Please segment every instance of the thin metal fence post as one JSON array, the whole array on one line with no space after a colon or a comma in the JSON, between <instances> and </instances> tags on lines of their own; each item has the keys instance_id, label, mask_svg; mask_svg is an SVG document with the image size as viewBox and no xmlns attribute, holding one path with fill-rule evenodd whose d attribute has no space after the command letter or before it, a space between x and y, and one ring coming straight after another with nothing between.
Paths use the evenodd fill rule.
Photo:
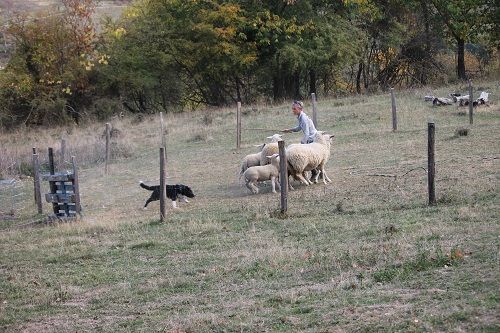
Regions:
<instances>
[{"instance_id":1,"label":"thin metal fence post","mask_svg":"<svg viewBox=\"0 0 500 333\"><path fill-rule=\"evenodd\" d=\"M166 162L165 149L164 147L160 147L160 222L164 222L166 218Z\"/></svg>"},{"instance_id":2,"label":"thin metal fence post","mask_svg":"<svg viewBox=\"0 0 500 333\"><path fill-rule=\"evenodd\" d=\"M74 178L73 188L75 200L75 208L76 214L81 215L81 204L80 197L79 184L78 171L77 164L75 156L71 156L71 160L73 171L73 180Z\"/></svg>"},{"instance_id":3,"label":"thin metal fence post","mask_svg":"<svg viewBox=\"0 0 500 333\"><path fill-rule=\"evenodd\" d=\"M469 99L469 122L471 126L473 123L473 101L474 103L473 94L473 88L471 80L468 81Z\"/></svg>"},{"instance_id":4,"label":"thin metal fence post","mask_svg":"<svg viewBox=\"0 0 500 333\"><path fill-rule=\"evenodd\" d=\"M280 176L281 198L281 213L286 213L288 208L287 202L288 192L288 177L287 164L285 146L285 141L281 140L282 141L278 141L279 152L280 162Z\"/></svg>"},{"instance_id":5,"label":"thin metal fence post","mask_svg":"<svg viewBox=\"0 0 500 333\"><path fill-rule=\"evenodd\" d=\"M109 170L110 150L110 139L111 125L110 123L106 123L106 134L105 132L106 137L105 156L105 174L107 175Z\"/></svg>"},{"instance_id":6,"label":"thin metal fence post","mask_svg":"<svg viewBox=\"0 0 500 333\"><path fill-rule=\"evenodd\" d=\"M37 211L39 215L43 213L43 209L41 196L40 181L40 174L39 157L37 153L37 151L35 147L33 147L33 154L32 156L33 160L33 164L34 186L34 196L37 207Z\"/></svg>"},{"instance_id":7,"label":"thin metal fence post","mask_svg":"<svg viewBox=\"0 0 500 333\"><path fill-rule=\"evenodd\" d=\"M428 191L429 205L436 205L435 186L435 125L433 122L429 122L428 125Z\"/></svg>"}]
</instances>

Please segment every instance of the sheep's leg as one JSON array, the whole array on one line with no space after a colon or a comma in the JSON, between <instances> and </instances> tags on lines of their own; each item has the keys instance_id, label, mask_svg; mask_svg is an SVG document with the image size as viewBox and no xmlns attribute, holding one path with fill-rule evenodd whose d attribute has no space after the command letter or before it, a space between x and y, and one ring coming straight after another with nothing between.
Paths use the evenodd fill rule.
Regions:
<instances>
[{"instance_id":1,"label":"sheep's leg","mask_svg":"<svg viewBox=\"0 0 500 333\"><path fill-rule=\"evenodd\" d=\"M246 185L247 188L253 193L254 190L253 189L251 185L250 186L250 182L251 181L247 180L245 185Z\"/></svg>"},{"instance_id":2,"label":"sheep's leg","mask_svg":"<svg viewBox=\"0 0 500 333\"><path fill-rule=\"evenodd\" d=\"M311 185L309 183L304 177L302 173L298 173L300 174L296 174L296 176L300 181L301 182L307 186Z\"/></svg>"},{"instance_id":3,"label":"sheep's leg","mask_svg":"<svg viewBox=\"0 0 500 333\"><path fill-rule=\"evenodd\" d=\"M258 188L255 183L256 182L250 181L247 183L247 187L251 190L253 194L257 194L259 192Z\"/></svg>"},{"instance_id":4,"label":"sheep's leg","mask_svg":"<svg viewBox=\"0 0 500 333\"><path fill-rule=\"evenodd\" d=\"M330 182L332 181L328 178L328 177L325 171L324 165L321 169L321 173L323 176L323 181L325 185Z\"/></svg>"},{"instance_id":5,"label":"sheep's leg","mask_svg":"<svg viewBox=\"0 0 500 333\"><path fill-rule=\"evenodd\" d=\"M314 183L317 184L319 179L319 177L321 173L321 168L317 168L319 169L315 169L311 170L313 175L311 178Z\"/></svg>"},{"instance_id":6,"label":"sheep's leg","mask_svg":"<svg viewBox=\"0 0 500 333\"><path fill-rule=\"evenodd\" d=\"M275 187L276 188L277 186L278 190L281 190L279 182L277 177L271 177L272 192L275 193L276 193Z\"/></svg>"},{"instance_id":7,"label":"sheep's leg","mask_svg":"<svg viewBox=\"0 0 500 333\"><path fill-rule=\"evenodd\" d=\"M327 182L330 183L331 181L331 179L325 174L327 173L324 173L324 177L325 177Z\"/></svg>"},{"instance_id":8,"label":"sheep's leg","mask_svg":"<svg viewBox=\"0 0 500 333\"><path fill-rule=\"evenodd\" d=\"M273 177L275 176L271 177L271 181L272 193L276 193L275 186L275 177Z\"/></svg>"},{"instance_id":9,"label":"sheep's leg","mask_svg":"<svg viewBox=\"0 0 500 333\"><path fill-rule=\"evenodd\" d=\"M309 178L305 171L302 173L303 178L310 184L308 185L312 185L313 183Z\"/></svg>"}]
</instances>

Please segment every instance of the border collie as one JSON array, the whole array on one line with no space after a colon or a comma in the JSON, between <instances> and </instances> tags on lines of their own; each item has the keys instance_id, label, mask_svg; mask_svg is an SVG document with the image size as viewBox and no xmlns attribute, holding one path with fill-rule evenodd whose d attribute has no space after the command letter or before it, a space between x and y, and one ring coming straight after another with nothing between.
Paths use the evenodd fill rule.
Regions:
<instances>
[{"instance_id":1,"label":"border collie","mask_svg":"<svg viewBox=\"0 0 500 333\"><path fill-rule=\"evenodd\" d=\"M182 184L178 184L174 185L166 185L166 195L171 201L172 199L172 204L173 208L177 208L176 200L179 199L184 202L189 202L186 197L190 198L194 198L195 196L190 187ZM160 185L152 186L145 185L141 180L140 186L145 189L153 192L146 202L145 201L144 209L146 209L148 204L153 201L160 200Z\"/></svg>"}]
</instances>

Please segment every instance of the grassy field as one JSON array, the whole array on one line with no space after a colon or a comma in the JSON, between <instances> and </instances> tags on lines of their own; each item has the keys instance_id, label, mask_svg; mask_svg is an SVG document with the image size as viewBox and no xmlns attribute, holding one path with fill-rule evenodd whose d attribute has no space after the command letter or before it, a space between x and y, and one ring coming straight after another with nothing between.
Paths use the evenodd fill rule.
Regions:
<instances>
[{"instance_id":1,"label":"grassy field","mask_svg":"<svg viewBox=\"0 0 500 333\"><path fill-rule=\"evenodd\" d=\"M112 123L120 131L114 140L117 152L106 177L101 157L103 124L0 134L4 159L29 161L31 147L36 144L44 155L49 144L56 148L60 136L66 136L70 150L79 160L84 218L81 222L22 228L15 227L39 218L32 200L32 180L19 179L17 197L5 189L0 209L12 210L16 219L0 222L0 332L338 332L351 331L370 332L407 331L498 332L500 328L499 224L500 90L497 82L485 82L482 87L491 93L491 107L477 108L473 126L468 125L467 108L448 107L434 108L421 98L432 90L397 91L399 130L392 133L389 96L385 94L319 101L319 128L335 135L327 168L332 184L298 185L289 194L289 214L279 215L279 195L270 193L270 186L262 185L260 195L252 195L237 182L239 161L274 131L247 130L251 128L287 128L296 124L289 105L263 105L244 108L242 150L235 150L235 109L167 115L168 182L189 184L198 196L174 212L168 205L168 223L159 223L159 203L154 201L146 212L140 208L150 193L138 187L139 180L158 184L159 117L114 119ZM427 121L436 122L437 206L427 207ZM438 89L432 93L446 96L451 90L465 91L465 85ZM300 134L285 134L286 143L299 142ZM460 126L470 129L467 136L454 135Z\"/></svg>"}]
</instances>

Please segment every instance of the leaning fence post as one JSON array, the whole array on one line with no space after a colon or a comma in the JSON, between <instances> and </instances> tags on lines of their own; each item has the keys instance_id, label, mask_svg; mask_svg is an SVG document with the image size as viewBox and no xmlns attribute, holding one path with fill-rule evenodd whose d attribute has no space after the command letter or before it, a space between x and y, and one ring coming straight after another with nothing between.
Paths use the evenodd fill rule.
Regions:
<instances>
[{"instance_id":1,"label":"leaning fence post","mask_svg":"<svg viewBox=\"0 0 500 333\"><path fill-rule=\"evenodd\" d=\"M38 214L42 214L43 212L41 195L40 184L40 178L39 169L40 171L39 162L39 157L37 153L37 151L35 147L33 147L33 153L32 157L33 161L34 186L34 196L37 207Z\"/></svg>"},{"instance_id":2,"label":"leaning fence post","mask_svg":"<svg viewBox=\"0 0 500 333\"><path fill-rule=\"evenodd\" d=\"M237 132L236 130L237 136L237 149L240 149L241 143L241 103L239 100L237 103Z\"/></svg>"},{"instance_id":3,"label":"leaning fence post","mask_svg":"<svg viewBox=\"0 0 500 333\"><path fill-rule=\"evenodd\" d=\"M164 222L166 218L166 160L165 149L164 147L160 147L160 218L161 222Z\"/></svg>"},{"instance_id":4,"label":"leaning fence post","mask_svg":"<svg viewBox=\"0 0 500 333\"><path fill-rule=\"evenodd\" d=\"M105 156L105 173L107 176L108 172L108 167L110 156L110 137L111 125L110 123L106 123L106 131L105 135L106 137Z\"/></svg>"},{"instance_id":5,"label":"leaning fence post","mask_svg":"<svg viewBox=\"0 0 500 333\"><path fill-rule=\"evenodd\" d=\"M318 127L317 122L317 104L316 97L315 93L311 93L312 104L313 114L313 123L316 129Z\"/></svg>"},{"instance_id":6,"label":"leaning fence post","mask_svg":"<svg viewBox=\"0 0 500 333\"><path fill-rule=\"evenodd\" d=\"M473 94L473 89L471 80L468 80L469 99L469 122L471 126L473 123L473 101L474 103Z\"/></svg>"},{"instance_id":7,"label":"leaning fence post","mask_svg":"<svg viewBox=\"0 0 500 333\"><path fill-rule=\"evenodd\" d=\"M73 189L75 200L75 210L76 214L81 215L81 209L80 194L79 187L78 170L75 156L71 156L71 160L73 171Z\"/></svg>"},{"instance_id":8,"label":"leaning fence post","mask_svg":"<svg viewBox=\"0 0 500 333\"><path fill-rule=\"evenodd\" d=\"M281 198L281 213L286 213L287 211L288 182L287 159L286 161L285 143L282 139L278 143L279 150L280 166L280 176Z\"/></svg>"},{"instance_id":9,"label":"leaning fence post","mask_svg":"<svg viewBox=\"0 0 500 333\"><path fill-rule=\"evenodd\" d=\"M162 147L166 147L165 127L164 123L163 112L160 112L160 126L161 134L160 132L161 141L161 145Z\"/></svg>"},{"instance_id":10,"label":"leaning fence post","mask_svg":"<svg viewBox=\"0 0 500 333\"><path fill-rule=\"evenodd\" d=\"M49 169L50 175L54 175L55 173L55 168L54 159L53 148L48 148L49 165ZM50 191L50 193L57 193L57 187L55 181L49 181ZM59 206L57 202L52 202L53 207L53 211L55 215L59 215Z\"/></svg>"},{"instance_id":11,"label":"leaning fence post","mask_svg":"<svg viewBox=\"0 0 500 333\"><path fill-rule=\"evenodd\" d=\"M433 122L429 122L428 125L428 189L429 205L436 205L435 186L435 152L434 148L435 144L435 125Z\"/></svg>"},{"instance_id":12,"label":"leaning fence post","mask_svg":"<svg viewBox=\"0 0 500 333\"><path fill-rule=\"evenodd\" d=\"M393 131L396 131L397 129L397 121L396 106L396 102L394 92L394 88L390 88L391 97L392 113L392 127Z\"/></svg>"}]
</instances>

